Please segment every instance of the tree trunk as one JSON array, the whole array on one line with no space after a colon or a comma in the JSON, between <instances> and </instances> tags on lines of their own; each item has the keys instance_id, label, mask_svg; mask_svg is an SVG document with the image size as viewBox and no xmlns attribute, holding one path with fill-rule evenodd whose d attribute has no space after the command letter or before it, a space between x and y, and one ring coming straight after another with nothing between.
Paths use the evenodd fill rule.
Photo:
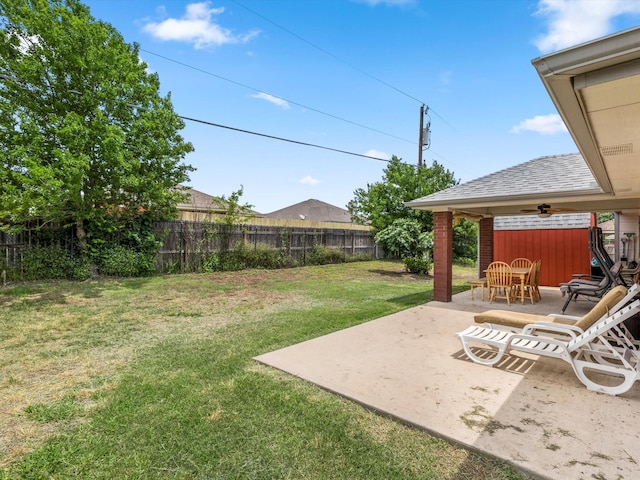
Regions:
<instances>
[{"instance_id":1,"label":"tree trunk","mask_svg":"<svg viewBox=\"0 0 640 480\"><path fill-rule=\"evenodd\" d=\"M83 221L81 220L77 220L76 227L76 236L78 243L78 247L82 252L86 250L87 246L86 239L86 233L84 229Z\"/></svg>"}]
</instances>

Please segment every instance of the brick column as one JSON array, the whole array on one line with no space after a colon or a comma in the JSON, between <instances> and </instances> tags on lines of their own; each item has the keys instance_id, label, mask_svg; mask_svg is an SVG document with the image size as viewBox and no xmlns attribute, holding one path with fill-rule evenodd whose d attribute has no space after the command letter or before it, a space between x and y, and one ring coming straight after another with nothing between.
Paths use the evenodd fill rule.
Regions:
<instances>
[{"instance_id":1,"label":"brick column","mask_svg":"<svg viewBox=\"0 0 640 480\"><path fill-rule=\"evenodd\" d=\"M479 221L478 243L479 241L478 249L479 253L478 264L478 275L480 279L485 276L484 271L494 259L494 219L492 218L484 218Z\"/></svg>"},{"instance_id":2,"label":"brick column","mask_svg":"<svg viewBox=\"0 0 640 480\"><path fill-rule=\"evenodd\" d=\"M434 284L433 300L444 302L452 302L452 281L453 221L453 216L452 212L434 212Z\"/></svg>"}]
</instances>

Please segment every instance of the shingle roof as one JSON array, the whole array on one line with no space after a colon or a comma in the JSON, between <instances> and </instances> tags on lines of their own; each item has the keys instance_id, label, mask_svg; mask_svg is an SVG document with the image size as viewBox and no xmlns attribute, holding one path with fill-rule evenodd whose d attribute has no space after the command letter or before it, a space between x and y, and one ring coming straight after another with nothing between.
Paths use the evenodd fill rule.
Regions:
<instances>
[{"instance_id":1,"label":"shingle roof","mask_svg":"<svg viewBox=\"0 0 640 480\"><path fill-rule=\"evenodd\" d=\"M224 212L225 210L222 206L215 202L216 198L203 192L194 189L190 187L182 187L182 191L188 195L184 202L178 204L178 209L189 210L198 210L217 211Z\"/></svg>"},{"instance_id":2,"label":"shingle roof","mask_svg":"<svg viewBox=\"0 0 640 480\"><path fill-rule=\"evenodd\" d=\"M266 218L291 219L299 220L302 219L310 221L330 222L351 223L351 217L348 211L346 210L316 199L310 199L264 215Z\"/></svg>"},{"instance_id":3,"label":"shingle roof","mask_svg":"<svg viewBox=\"0 0 640 480\"><path fill-rule=\"evenodd\" d=\"M430 195L414 200L408 204L425 202L434 203L461 200L488 199L502 197L560 193L599 193L601 190L583 158L579 153L540 157L515 166L510 167Z\"/></svg>"},{"instance_id":4,"label":"shingle roof","mask_svg":"<svg viewBox=\"0 0 640 480\"><path fill-rule=\"evenodd\" d=\"M187 195L186 201L178 204L177 205L178 210L199 211L222 213L226 213L228 204L219 197L213 196L186 186L181 185L180 190ZM260 213L250 210L251 213L255 215L262 216Z\"/></svg>"}]
</instances>

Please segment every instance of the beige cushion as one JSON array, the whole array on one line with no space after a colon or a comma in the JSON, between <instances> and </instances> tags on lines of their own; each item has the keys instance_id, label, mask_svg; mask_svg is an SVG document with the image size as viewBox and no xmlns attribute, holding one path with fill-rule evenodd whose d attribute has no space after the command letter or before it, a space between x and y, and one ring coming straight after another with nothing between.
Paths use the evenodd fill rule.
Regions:
<instances>
[{"instance_id":1,"label":"beige cushion","mask_svg":"<svg viewBox=\"0 0 640 480\"><path fill-rule=\"evenodd\" d=\"M524 328L526 325L537 322L551 322L567 324L574 324L583 330L587 329L595 322L604 315L626 295L627 289L623 286L617 286L609 291L589 312L576 322L566 319L552 317L544 315L531 314L506 310L491 310L475 315L474 319L476 323L492 323L517 328Z\"/></svg>"},{"instance_id":2,"label":"beige cushion","mask_svg":"<svg viewBox=\"0 0 640 480\"><path fill-rule=\"evenodd\" d=\"M627 288L620 285L607 292L602 298L589 312L578 321L577 321L575 325L583 330L585 330L592 326L598 319L607 314L607 312L621 300L627 293Z\"/></svg>"}]
</instances>

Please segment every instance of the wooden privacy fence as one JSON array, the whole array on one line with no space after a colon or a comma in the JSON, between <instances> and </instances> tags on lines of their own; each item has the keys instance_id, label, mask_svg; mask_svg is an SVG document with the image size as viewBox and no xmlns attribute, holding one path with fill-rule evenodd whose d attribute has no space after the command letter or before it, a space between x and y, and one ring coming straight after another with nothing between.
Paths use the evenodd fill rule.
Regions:
<instances>
[{"instance_id":1,"label":"wooden privacy fence","mask_svg":"<svg viewBox=\"0 0 640 480\"><path fill-rule=\"evenodd\" d=\"M376 244L370 231L358 229L305 228L288 226L240 225L228 225L205 222L171 221L156 223L156 231L164 241L157 258L157 266L159 271L198 271L207 255L231 250L241 244L246 247L255 249L267 246L283 252L286 256L302 265L307 264L307 257L314 248L321 247L341 250L346 257L367 256L378 259L383 257L384 253L382 248Z\"/></svg>"},{"instance_id":2,"label":"wooden privacy fence","mask_svg":"<svg viewBox=\"0 0 640 480\"><path fill-rule=\"evenodd\" d=\"M213 254L231 250L241 244L248 248L257 248L271 247L281 252L289 259L300 265L308 264L307 257L314 248L321 247L340 250L347 257L367 256L378 259L384 256L383 248L375 244L370 231L361 229L305 228L293 226L245 225L227 225L208 222L168 221L154 224L155 232L163 243L156 257L156 269L160 272L193 272L201 270L204 261ZM28 247L56 245L69 253L71 257L77 255L78 251L72 229L53 229L41 229L27 230L15 235L0 232L0 273L6 269L21 269L23 251Z\"/></svg>"},{"instance_id":3,"label":"wooden privacy fence","mask_svg":"<svg viewBox=\"0 0 640 480\"><path fill-rule=\"evenodd\" d=\"M32 228L28 228L18 233L9 233L0 231L0 270L20 265L22 258L22 253L24 249L40 246L49 246L53 245L57 246L73 255L75 242L73 229L67 228L62 228L47 226L40 226L36 225Z\"/></svg>"}]
</instances>

